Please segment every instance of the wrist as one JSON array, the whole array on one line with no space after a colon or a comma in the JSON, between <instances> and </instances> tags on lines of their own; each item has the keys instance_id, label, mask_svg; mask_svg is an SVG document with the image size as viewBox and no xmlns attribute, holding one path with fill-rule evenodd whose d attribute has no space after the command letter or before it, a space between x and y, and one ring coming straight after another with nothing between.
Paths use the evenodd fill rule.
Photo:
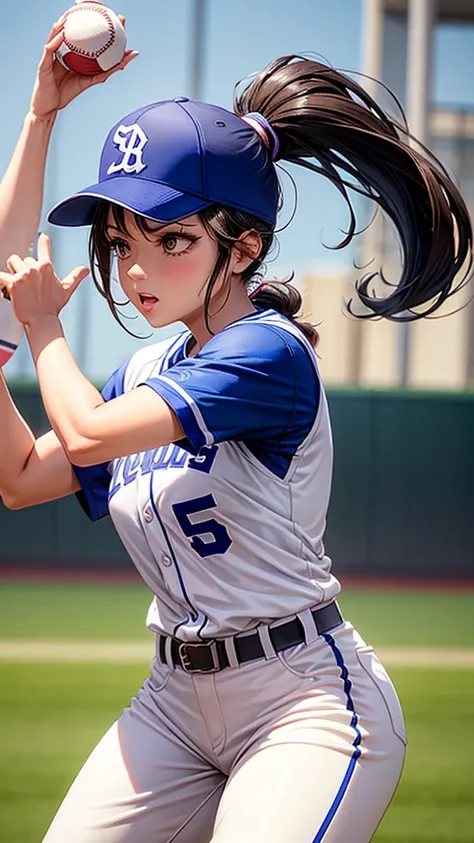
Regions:
<instances>
[{"instance_id":1,"label":"wrist","mask_svg":"<svg viewBox=\"0 0 474 843\"><path fill-rule=\"evenodd\" d=\"M56 328L60 325L59 314L49 312L34 317L25 322L24 325L25 333L29 335L34 332L42 331L42 330L50 328Z\"/></svg>"},{"instance_id":2,"label":"wrist","mask_svg":"<svg viewBox=\"0 0 474 843\"><path fill-rule=\"evenodd\" d=\"M41 129L46 129L50 131L53 127L57 116L57 110L52 111L47 114L43 115L36 113L33 106L31 106L25 118L25 124L31 128L37 127Z\"/></svg>"},{"instance_id":3,"label":"wrist","mask_svg":"<svg viewBox=\"0 0 474 843\"><path fill-rule=\"evenodd\" d=\"M39 359L46 350L51 348L59 340L63 339L64 335L60 321L59 316L52 314L46 314L34 318L24 325L25 333L31 352L34 364L37 365Z\"/></svg>"},{"instance_id":4,"label":"wrist","mask_svg":"<svg viewBox=\"0 0 474 843\"><path fill-rule=\"evenodd\" d=\"M25 334L31 348L38 351L59 337L63 335L62 328L58 315L50 313L33 318L24 324Z\"/></svg>"}]
</instances>

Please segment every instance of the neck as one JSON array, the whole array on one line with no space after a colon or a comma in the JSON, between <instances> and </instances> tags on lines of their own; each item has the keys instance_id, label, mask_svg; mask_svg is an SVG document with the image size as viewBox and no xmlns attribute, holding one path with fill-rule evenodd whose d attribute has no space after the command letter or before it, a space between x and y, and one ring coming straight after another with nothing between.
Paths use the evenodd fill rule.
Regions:
<instances>
[{"instance_id":1,"label":"neck","mask_svg":"<svg viewBox=\"0 0 474 843\"><path fill-rule=\"evenodd\" d=\"M207 325L204 310L202 309L183 320L193 336L195 343L189 356L193 356L198 353L211 338L230 324L257 311L248 297L245 288L242 284L237 284L225 302L225 298L221 293L213 298L209 310Z\"/></svg>"}]
</instances>

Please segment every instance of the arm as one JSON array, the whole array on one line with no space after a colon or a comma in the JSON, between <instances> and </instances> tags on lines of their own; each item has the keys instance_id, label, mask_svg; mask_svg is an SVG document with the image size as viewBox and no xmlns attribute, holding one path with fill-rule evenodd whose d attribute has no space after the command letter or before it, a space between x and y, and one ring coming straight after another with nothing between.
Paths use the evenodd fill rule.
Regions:
<instances>
[{"instance_id":1,"label":"arm","mask_svg":"<svg viewBox=\"0 0 474 843\"><path fill-rule=\"evenodd\" d=\"M38 242L38 260L28 257L23 260L14 254L7 261L11 273L0 272L0 288L4 288L10 296L17 317L24 325L38 376L43 402L49 419L69 461L79 466L97 465L119 457L161 446L183 438L183 430L176 416L164 399L149 389L136 389L106 403L102 396L83 374L75 363L64 336L58 315L88 272L88 267L78 267L60 282L51 263L50 239L42 233Z\"/></svg>"},{"instance_id":2,"label":"arm","mask_svg":"<svg viewBox=\"0 0 474 843\"><path fill-rule=\"evenodd\" d=\"M120 65L108 72L91 77L87 77L68 71L54 59L54 54L63 39L63 20L59 19L51 31L39 65L29 111L25 119L17 145L7 170L0 185L0 270L5 268L6 260L12 253L26 255L35 239L41 214L43 195L45 167L51 135L58 111L62 109L83 91L92 86L105 81L118 70L123 68L139 54L133 51L128 51Z\"/></svg>"},{"instance_id":3,"label":"arm","mask_svg":"<svg viewBox=\"0 0 474 843\"><path fill-rule=\"evenodd\" d=\"M122 62L110 71L90 78L68 71L55 61L54 54L62 40L63 20L59 19L51 31L40 62L30 105L15 151L0 185L0 270L8 263L7 258L13 253L26 254L36 236L42 205L45 167L50 138L57 113L87 88L105 81L116 72L126 67L139 53L128 50ZM3 376L0 371L0 415L2 426L0 441L0 495L7 506L15 509L62 497L80 489L62 444L53 431L36 440L33 434L13 403Z\"/></svg>"},{"instance_id":4,"label":"arm","mask_svg":"<svg viewBox=\"0 0 474 843\"><path fill-rule=\"evenodd\" d=\"M184 435L182 428L176 416L164 399L148 388L138 388L108 402L104 401L99 391L90 383L77 366L67 345L58 316L48 315L27 326L27 335L38 376L43 400L48 417L69 459L77 466L88 466L106 462L118 457L158 447L182 439Z\"/></svg>"},{"instance_id":5,"label":"arm","mask_svg":"<svg viewBox=\"0 0 474 843\"><path fill-rule=\"evenodd\" d=\"M3 375L0 370L0 416L2 420L2 433L0 437L0 495L5 505L12 510L60 498L73 493L80 488L73 470L57 437L52 431L36 440L32 432L18 411L10 395Z\"/></svg>"},{"instance_id":6,"label":"arm","mask_svg":"<svg viewBox=\"0 0 474 843\"><path fill-rule=\"evenodd\" d=\"M41 212L43 193L44 174L47 152L55 118L55 114L42 118L29 111L25 119L20 137L7 171L0 185L0 267L5 267L7 259L12 252L26 255L35 239Z\"/></svg>"},{"instance_id":7,"label":"arm","mask_svg":"<svg viewBox=\"0 0 474 843\"><path fill-rule=\"evenodd\" d=\"M71 462L79 466L105 466L115 458L157 448L177 441L196 455L203 446L231 440L265 441L268 452L275 452L274 468L278 472L284 471L313 426L321 399L319 379L307 342L293 337L286 331L270 325L260 325L256 333L253 325L244 324L216 334L195 359L180 361L163 375L148 378L135 388L124 392L124 369L105 393L107 401L84 376L75 364L64 337L58 315L87 269L78 269L61 282L54 273L50 260L48 238L42 235L38 244L39 261L10 257L11 274L0 273L0 282L10 294L17 317L25 325L41 388L43 400L51 423Z\"/></svg>"}]
</instances>

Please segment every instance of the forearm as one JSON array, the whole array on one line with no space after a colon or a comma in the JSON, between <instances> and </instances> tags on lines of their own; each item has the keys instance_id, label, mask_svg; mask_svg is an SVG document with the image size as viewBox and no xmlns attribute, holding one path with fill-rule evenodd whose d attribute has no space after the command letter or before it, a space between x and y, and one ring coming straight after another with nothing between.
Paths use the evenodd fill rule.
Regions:
<instances>
[{"instance_id":1,"label":"forearm","mask_svg":"<svg viewBox=\"0 0 474 843\"><path fill-rule=\"evenodd\" d=\"M153 390L145 386L130 390L106 402L99 391L90 383L77 366L66 343L58 317L54 316L44 316L29 325L26 330L37 371L43 402L53 429L68 459L73 465L86 466L108 463L115 458L153 449L181 440L185 434L178 417L165 400Z\"/></svg>"},{"instance_id":2,"label":"forearm","mask_svg":"<svg viewBox=\"0 0 474 843\"><path fill-rule=\"evenodd\" d=\"M0 412L1 424L0 447L0 496L7 502L15 493L20 475L24 468L34 448L36 438L16 407L10 394L3 374L0 369Z\"/></svg>"},{"instance_id":3,"label":"forearm","mask_svg":"<svg viewBox=\"0 0 474 843\"><path fill-rule=\"evenodd\" d=\"M26 332L32 355L36 368L44 406L52 427L68 455L73 461L75 452L81 448L81 442L90 434L90 423L94 410L104 402L100 392L85 377L75 362L67 343L58 317L52 315L44 317L26 328Z\"/></svg>"},{"instance_id":4,"label":"forearm","mask_svg":"<svg viewBox=\"0 0 474 843\"><path fill-rule=\"evenodd\" d=\"M55 117L41 118L36 117L29 112L25 119L20 137L8 168L0 185L0 269L4 269L7 258L14 253L25 256L35 239L40 219L43 198L44 178L47 154Z\"/></svg>"}]
</instances>

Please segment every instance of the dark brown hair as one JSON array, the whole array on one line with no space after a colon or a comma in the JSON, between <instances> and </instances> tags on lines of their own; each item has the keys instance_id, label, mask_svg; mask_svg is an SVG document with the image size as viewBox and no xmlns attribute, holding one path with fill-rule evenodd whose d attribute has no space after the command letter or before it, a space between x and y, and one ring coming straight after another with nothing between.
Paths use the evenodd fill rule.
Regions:
<instances>
[{"instance_id":1,"label":"dark brown hair","mask_svg":"<svg viewBox=\"0 0 474 843\"><path fill-rule=\"evenodd\" d=\"M206 231L218 244L217 259L207 285L204 307L207 328L212 333L209 324L209 309L213 289L221 275L226 276L231 256L232 248L241 235L250 231L257 231L261 237L262 247L258 258L252 262L242 274L241 280L245 283L262 275L263 263L273 243L274 233L270 225L245 212L216 205L211 205L199 214ZM103 200L99 204L95 214L89 241L89 254L92 278L97 289L106 300L114 317L127 332L131 333L122 322L117 310L121 303L115 301L111 288L111 272L110 249L106 235L108 214L111 207L115 226L123 235L130 235L126 226L124 208ZM283 282L275 280L266 282L263 288L252 299L258 307L273 308L284 314L300 328L314 346L317 342L318 335L312 324L299 322L296 318L301 308L302 298L297 289L290 284L291 278ZM160 224L135 213L134 220L143 235L150 238L160 229ZM245 252L245 243L241 247Z\"/></svg>"},{"instance_id":2,"label":"dark brown hair","mask_svg":"<svg viewBox=\"0 0 474 843\"><path fill-rule=\"evenodd\" d=\"M295 55L277 58L254 78L242 94L234 98L234 112L243 117L250 112L258 112L264 116L277 136L279 147L276 159L297 164L329 179L345 199L351 217L348 232L337 248L347 247L357 232L356 216L348 194L349 188L377 203L394 223L402 248L402 271L398 283L387 287L387 296L376 295L370 285L378 273L369 273L356 283L357 295L368 310L360 318L380 317L407 322L432 313L466 282L472 261L472 232L469 214L463 198L441 163L424 148L412 146L402 110L400 121L391 118L359 84L347 75L319 62ZM243 283L263 275L264 261L273 243L274 231L268 224L244 212L213 204L199 213L207 231L218 243L217 261L207 286L205 308L207 326L213 287L221 274L226 274L234 244L248 230L258 231L262 241L262 251L241 276ZM104 201L98 206L92 227L89 246L93 280L117 320L122 325L111 290L110 253L105 234L109 203ZM313 326L296 320L302 305L301 295L289 280L281 282L272 280L264 284L252 300L259 307L276 309L297 324L315 346L317 333ZM152 236L159 224L136 214L135 222L145 236ZM127 234L123 209L113 204L113 217L119 230ZM269 155L276 150L274 141L269 133Z\"/></svg>"},{"instance_id":3,"label":"dark brown hair","mask_svg":"<svg viewBox=\"0 0 474 843\"><path fill-rule=\"evenodd\" d=\"M472 231L470 217L464 200L441 163L424 148L411 146L405 118L400 107L401 123L390 118L364 88L347 75L319 62L293 54L275 60L256 76L242 94L234 99L234 111L242 117L249 112L259 112L268 120L279 141L278 159L302 166L328 178L346 200L350 217L349 231L337 248L347 247L357 232L356 217L347 192L350 188L376 202L394 223L401 243L403 264L400 278L384 297L375 296L370 284L378 273L367 274L356 285L357 294L369 311L364 318L379 317L408 321L432 313L465 282L472 264ZM424 306L422 313L415 310Z\"/></svg>"}]
</instances>

